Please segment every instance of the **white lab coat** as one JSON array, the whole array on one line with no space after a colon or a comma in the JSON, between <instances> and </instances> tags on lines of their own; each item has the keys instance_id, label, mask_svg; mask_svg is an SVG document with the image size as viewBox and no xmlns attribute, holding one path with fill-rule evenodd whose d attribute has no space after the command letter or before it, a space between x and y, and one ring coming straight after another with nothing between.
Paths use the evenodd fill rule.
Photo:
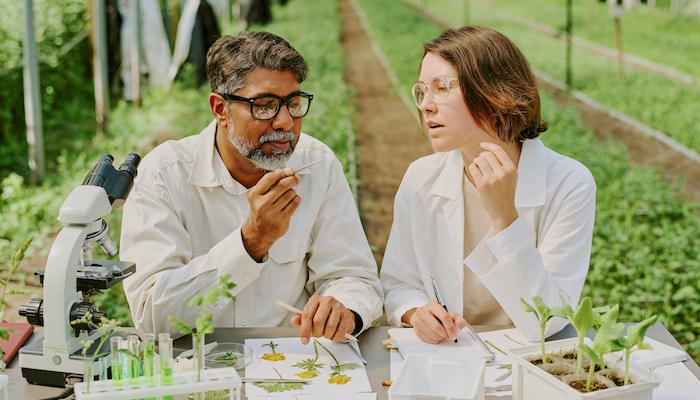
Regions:
<instances>
[{"instance_id":1,"label":"white lab coat","mask_svg":"<svg viewBox=\"0 0 700 400\"><path fill-rule=\"evenodd\" d=\"M589 266L595 210L595 182L587 168L580 163L546 148L539 138L524 141L519 163L515 203L520 217L506 229L494 236L490 231L465 260L463 255L464 229L463 162L459 150L429 155L412 163L406 172L395 198L394 219L380 273L385 296L385 307L388 323L401 326L401 317L408 310L422 306L434 299L430 278L434 277L449 310L462 314L464 266L470 268L492 294L516 326L530 340L537 341L540 337L539 325L534 315L523 311L520 305L521 298L532 304L531 297L538 294L549 307L568 304L575 308L579 300ZM546 336L556 333L566 325L566 320L555 318L547 325Z\"/></svg>"},{"instance_id":2,"label":"white lab coat","mask_svg":"<svg viewBox=\"0 0 700 400\"><path fill-rule=\"evenodd\" d=\"M292 217L287 233L273 244L263 262L258 263L250 257L243 246L240 228L250 214L245 187L231 177L214 145L216 123L212 122L201 134L161 144L142 160L133 188L124 207L121 242L121 258L136 263L136 273L124 281L124 288L136 327L149 332L175 332L167 318L173 314L192 326L200 309L186 305L197 294L203 294L227 273L236 286L232 292L236 297L235 303L223 298L209 309L214 318L214 326L231 327L269 327L289 325L290 312L273 304L276 298L301 310L312 293L332 296L360 315L365 329L381 316L383 295L377 274L377 267L362 228L356 206L340 162L326 145L303 133L287 166L295 168L320 159L325 160L299 173L301 182L294 189L301 198L301 204Z\"/></svg>"}]
</instances>

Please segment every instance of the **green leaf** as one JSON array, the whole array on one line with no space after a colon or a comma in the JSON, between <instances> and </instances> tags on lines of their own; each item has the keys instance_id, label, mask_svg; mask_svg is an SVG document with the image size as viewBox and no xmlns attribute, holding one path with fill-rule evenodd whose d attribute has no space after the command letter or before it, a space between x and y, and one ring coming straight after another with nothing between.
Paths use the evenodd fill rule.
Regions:
<instances>
[{"instance_id":1,"label":"green leaf","mask_svg":"<svg viewBox=\"0 0 700 400\"><path fill-rule=\"evenodd\" d=\"M648 318L637 324L630 326L627 330L627 336L630 346L638 345L643 342L647 329L652 325L656 323L658 318L655 314L654 316Z\"/></svg>"},{"instance_id":2,"label":"green leaf","mask_svg":"<svg viewBox=\"0 0 700 400\"><path fill-rule=\"evenodd\" d=\"M304 382L255 382L254 385L270 393L282 392L296 390L301 390L306 383Z\"/></svg>"},{"instance_id":3,"label":"green leaf","mask_svg":"<svg viewBox=\"0 0 700 400\"><path fill-rule=\"evenodd\" d=\"M200 295L195 295L190 301L188 304L188 307L197 306L201 305L202 303L202 296Z\"/></svg>"},{"instance_id":4,"label":"green leaf","mask_svg":"<svg viewBox=\"0 0 700 400\"><path fill-rule=\"evenodd\" d=\"M520 302L520 304L522 309L527 312L531 312L535 314L538 318L539 321L539 317L537 314L536 310L529 304L523 299L521 297Z\"/></svg>"},{"instance_id":5,"label":"green leaf","mask_svg":"<svg viewBox=\"0 0 700 400\"><path fill-rule=\"evenodd\" d=\"M186 334L192 334L193 332L190 326L183 321L178 318L174 316L168 316L168 318L171 322L171 324L174 328L178 329L181 333Z\"/></svg>"},{"instance_id":6,"label":"green leaf","mask_svg":"<svg viewBox=\"0 0 700 400\"><path fill-rule=\"evenodd\" d=\"M591 298L585 297L580 303L571 320L572 323L579 334L579 336L585 335L586 331L594 326L595 321L593 315Z\"/></svg>"},{"instance_id":7,"label":"green leaf","mask_svg":"<svg viewBox=\"0 0 700 400\"><path fill-rule=\"evenodd\" d=\"M588 354L591 359L591 361L597 364L601 364L602 360L599 356L593 349L588 346L584 344L579 346L581 347L580 348Z\"/></svg>"},{"instance_id":8,"label":"green leaf","mask_svg":"<svg viewBox=\"0 0 700 400\"><path fill-rule=\"evenodd\" d=\"M354 370L360 368L360 365L356 363L345 363L347 364L343 364L335 365L333 369L337 371L339 373L348 370Z\"/></svg>"},{"instance_id":9,"label":"green leaf","mask_svg":"<svg viewBox=\"0 0 700 400\"><path fill-rule=\"evenodd\" d=\"M558 317L564 319L568 319L569 316L573 314L573 310L570 305L567 304L567 305L555 307L551 308L551 316L554 317Z\"/></svg>"},{"instance_id":10,"label":"green leaf","mask_svg":"<svg viewBox=\"0 0 700 400\"><path fill-rule=\"evenodd\" d=\"M309 358L295 364L293 364L293 367L295 367L303 369L307 371L314 372L318 372L318 370L324 367L324 364L320 363L316 363L316 359Z\"/></svg>"}]
</instances>

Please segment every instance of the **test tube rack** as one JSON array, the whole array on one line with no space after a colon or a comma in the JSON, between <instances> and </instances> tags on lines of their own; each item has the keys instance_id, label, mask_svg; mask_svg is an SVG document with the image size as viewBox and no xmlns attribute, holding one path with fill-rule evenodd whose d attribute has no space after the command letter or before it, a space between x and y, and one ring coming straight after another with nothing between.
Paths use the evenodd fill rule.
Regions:
<instances>
[{"instance_id":1,"label":"test tube rack","mask_svg":"<svg viewBox=\"0 0 700 400\"><path fill-rule=\"evenodd\" d=\"M182 372L173 374L173 384L165 386L156 381L156 383L146 383L142 376L138 384L131 384L125 382L118 386L111 380L103 380L90 382L90 393L87 392L87 382L76 383L74 387L74 393L77 400L121 400L145 398L161 398L167 396L173 396L229 389L228 400L241 400L241 379L235 368L218 368L201 370L201 379L197 381L197 373L193 371Z\"/></svg>"}]
</instances>

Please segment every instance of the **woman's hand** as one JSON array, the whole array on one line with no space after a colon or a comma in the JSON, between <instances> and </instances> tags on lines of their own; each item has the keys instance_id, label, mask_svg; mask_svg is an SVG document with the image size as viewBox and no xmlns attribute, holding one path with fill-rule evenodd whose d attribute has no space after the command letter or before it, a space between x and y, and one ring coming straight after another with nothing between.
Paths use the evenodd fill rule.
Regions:
<instances>
[{"instance_id":1,"label":"woman's hand","mask_svg":"<svg viewBox=\"0 0 700 400\"><path fill-rule=\"evenodd\" d=\"M455 313L446 311L440 304L434 301L430 301L425 306L408 311L405 316L413 327L416 334L421 340L428 343L435 344L447 339L456 340L458 332L466 326L467 322L465 319Z\"/></svg>"},{"instance_id":2,"label":"woman's hand","mask_svg":"<svg viewBox=\"0 0 700 400\"><path fill-rule=\"evenodd\" d=\"M480 195L482 202L488 214L492 224L493 232L497 233L502 231L519 217L515 205L515 194L517 182L517 167L502 147L493 143L483 142L480 147L485 150L478 155L468 167L469 172Z\"/></svg>"}]
</instances>

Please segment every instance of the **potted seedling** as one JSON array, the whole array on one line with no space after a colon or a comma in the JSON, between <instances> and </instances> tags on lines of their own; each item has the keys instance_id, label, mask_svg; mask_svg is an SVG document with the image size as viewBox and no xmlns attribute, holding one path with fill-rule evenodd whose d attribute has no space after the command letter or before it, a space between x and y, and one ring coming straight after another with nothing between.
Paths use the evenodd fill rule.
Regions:
<instances>
[{"instance_id":1,"label":"potted seedling","mask_svg":"<svg viewBox=\"0 0 700 400\"><path fill-rule=\"evenodd\" d=\"M534 314L542 326L552 317L566 318L576 330L577 334L576 338L545 342L543 336L540 344L509 350L509 355L513 363L513 400L525 400L551 398L584 399L652 400L653 388L660 384L662 378L648 370L629 363L629 355L633 348L649 348L642 342L647 328L656 322L656 317L652 317L628 328L628 336L621 335L625 325L617 321L619 306L594 308L590 298L584 298L574 311L565 307L551 309L544 305L539 297L532 299L533 306L521 299L523 309ZM555 363L569 366L567 371L558 375L549 372ZM623 350L624 365L619 357L616 358L608 354ZM618 386L618 381L609 379L610 375L619 375L624 377L619 381L623 386ZM586 338L586 333L592 329L596 332L592 340Z\"/></svg>"},{"instance_id":2,"label":"potted seedling","mask_svg":"<svg viewBox=\"0 0 700 400\"><path fill-rule=\"evenodd\" d=\"M545 348L545 330L547 322L553 317L567 318L570 313L573 313L572 308L568 305L560 307L555 307L551 308L545 305L540 296L534 296L532 299L533 305L528 304L524 299L521 299L521 306L525 311L534 313L540 325L541 351L541 357L543 365L547 363Z\"/></svg>"}]
</instances>

